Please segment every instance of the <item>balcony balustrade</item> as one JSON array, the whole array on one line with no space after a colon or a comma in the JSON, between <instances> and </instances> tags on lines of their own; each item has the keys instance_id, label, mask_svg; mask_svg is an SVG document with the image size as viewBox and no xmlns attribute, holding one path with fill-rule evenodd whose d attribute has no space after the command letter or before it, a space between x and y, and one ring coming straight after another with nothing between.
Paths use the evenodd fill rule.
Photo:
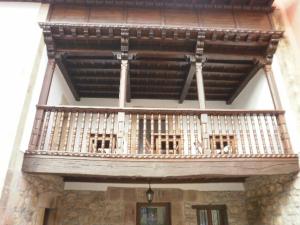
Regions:
<instances>
[{"instance_id":1,"label":"balcony balustrade","mask_svg":"<svg viewBox=\"0 0 300 225\"><path fill-rule=\"evenodd\" d=\"M179 109L116 108L59 107L50 106L37 106L37 112L29 148L27 154L63 155L68 156L119 157L129 156L140 158L194 158L240 157L278 157L292 154L283 111L201 110Z\"/></svg>"}]
</instances>

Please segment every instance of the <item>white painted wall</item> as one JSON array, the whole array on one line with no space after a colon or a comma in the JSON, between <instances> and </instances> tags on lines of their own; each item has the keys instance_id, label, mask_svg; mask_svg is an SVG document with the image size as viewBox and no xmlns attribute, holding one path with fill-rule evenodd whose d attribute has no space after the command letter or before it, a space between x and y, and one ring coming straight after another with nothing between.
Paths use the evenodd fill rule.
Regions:
<instances>
[{"instance_id":1,"label":"white painted wall","mask_svg":"<svg viewBox=\"0 0 300 225\"><path fill-rule=\"evenodd\" d=\"M269 110L274 109L272 98L264 71L262 69L258 71L258 72L250 81L244 89L240 94L235 100L232 105L232 109L256 109Z\"/></svg>"},{"instance_id":2,"label":"white painted wall","mask_svg":"<svg viewBox=\"0 0 300 225\"><path fill-rule=\"evenodd\" d=\"M263 70L261 69L251 81L247 85L244 89L231 105L227 105L225 101L206 101L206 107L209 109L249 109L256 110L254 109L269 110L274 109L272 99L266 78ZM58 68L56 68L48 102L49 105L69 105L88 106L111 107L118 107L118 98L83 98L79 101L75 101L61 73ZM198 109L199 107L198 101L185 100L181 105L177 100L132 99L131 102L126 104L126 107L134 107L139 108L143 107L152 108L173 108Z\"/></svg>"},{"instance_id":3,"label":"white painted wall","mask_svg":"<svg viewBox=\"0 0 300 225\"><path fill-rule=\"evenodd\" d=\"M50 90L47 104L50 105L78 105L78 102L76 102L64 78L61 72L58 67L59 66L56 66L54 72Z\"/></svg>"},{"instance_id":4,"label":"white painted wall","mask_svg":"<svg viewBox=\"0 0 300 225\"><path fill-rule=\"evenodd\" d=\"M42 32L37 23L49 9L40 3L26 3L0 2L0 25L2 32L0 36L0 63L1 61L0 72L2 79L0 83L0 94L2 97L1 103L0 118L1 129L0 130L0 150L1 154L0 163L0 194L2 191L4 181L13 151L17 151L21 150L22 137L27 135L23 132L27 121L33 120L35 112L35 108L31 106L31 101L37 101L38 96L35 91L35 88L40 89L38 72L40 62L44 59L41 59L43 48Z\"/></svg>"}]
</instances>

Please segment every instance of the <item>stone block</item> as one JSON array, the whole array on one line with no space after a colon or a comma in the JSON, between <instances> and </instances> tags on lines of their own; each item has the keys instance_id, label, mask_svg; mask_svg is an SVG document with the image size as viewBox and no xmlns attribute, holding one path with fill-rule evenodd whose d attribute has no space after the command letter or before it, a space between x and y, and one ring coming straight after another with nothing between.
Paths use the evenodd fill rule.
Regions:
<instances>
[{"instance_id":1,"label":"stone block","mask_svg":"<svg viewBox=\"0 0 300 225\"><path fill-rule=\"evenodd\" d=\"M136 223L136 203L125 203L124 208L125 212L124 219L124 225L135 225Z\"/></svg>"},{"instance_id":2,"label":"stone block","mask_svg":"<svg viewBox=\"0 0 300 225\"><path fill-rule=\"evenodd\" d=\"M137 200L137 198L136 189L126 188L127 189L123 189L123 195L124 201L129 202L136 202Z\"/></svg>"},{"instance_id":3,"label":"stone block","mask_svg":"<svg viewBox=\"0 0 300 225\"><path fill-rule=\"evenodd\" d=\"M107 194L108 198L107 199L111 201L118 201L123 200L123 194L122 196L123 192L122 189L113 187L109 187L107 190Z\"/></svg>"}]
</instances>

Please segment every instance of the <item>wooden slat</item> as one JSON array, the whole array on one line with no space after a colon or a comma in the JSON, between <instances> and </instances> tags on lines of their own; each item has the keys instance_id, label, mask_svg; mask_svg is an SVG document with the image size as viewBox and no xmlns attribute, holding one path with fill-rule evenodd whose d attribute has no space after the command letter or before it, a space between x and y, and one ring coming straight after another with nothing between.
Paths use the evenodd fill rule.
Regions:
<instances>
[{"instance_id":1,"label":"wooden slat","mask_svg":"<svg viewBox=\"0 0 300 225\"><path fill-rule=\"evenodd\" d=\"M49 123L50 117L52 112L51 111L47 111L46 114L46 118L45 123L43 129L42 137L40 147L41 150L44 150L45 146L46 139L48 130Z\"/></svg>"},{"instance_id":2,"label":"wooden slat","mask_svg":"<svg viewBox=\"0 0 300 225\"><path fill-rule=\"evenodd\" d=\"M248 114L244 114L243 119L244 119L243 122L245 126L247 138L249 149L251 156L253 153L253 148L252 144L251 135L249 128L248 121Z\"/></svg>"},{"instance_id":3,"label":"wooden slat","mask_svg":"<svg viewBox=\"0 0 300 225\"><path fill-rule=\"evenodd\" d=\"M81 152L82 152L83 148L82 150L83 142L84 134L85 126L86 112L83 112L82 115L81 127L80 132L79 140L78 151Z\"/></svg>"},{"instance_id":4,"label":"wooden slat","mask_svg":"<svg viewBox=\"0 0 300 225\"><path fill-rule=\"evenodd\" d=\"M151 154L155 153L154 152L154 116L155 115L151 114L151 141L150 139L151 144L150 142L151 148Z\"/></svg>"},{"instance_id":5,"label":"wooden slat","mask_svg":"<svg viewBox=\"0 0 300 225\"><path fill-rule=\"evenodd\" d=\"M62 133L62 129L64 118L64 112L60 112L59 126L58 128L57 143L56 150L58 151L60 149L61 139Z\"/></svg>"},{"instance_id":6,"label":"wooden slat","mask_svg":"<svg viewBox=\"0 0 300 225\"><path fill-rule=\"evenodd\" d=\"M265 114L263 118L264 118L264 123L266 127L268 138L268 139L270 145L271 153L274 154L275 152L273 143L272 136L270 129L269 122L269 116L271 116L267 114L267 115Z\"/></svg>"},{"instance_id":7,"label":"wooden slat","mask_svg":"<svg viewBox=\"0 0 300 225\"><path fill-rule=\"evenodd\" d=\"M92 149L94 149L97 153L98 149L98 142L97 144L98 140L98 136L100 132L99 133L100 125L100 114L98 111L97 115L96 122L95 134L94 145Z\"/></svg>"},{"instance_id":8,"label":"wooden slat","mask_svg":"<svg viewBox=\"0 0 300 225\"><path fill-rule=\"evenodd\" d=\"M143 116L143 140L142 144L143 142L142 148L143 154L149 153L146 151L146 140L148 139L146 139L147 123L147 116L145 113Z\"/></svg>"},{"instance_id":9,"label":"wooden slat","mask_svg":"<svg viewBox=\"0 0 300 225\"><path fill-rule=\"evenodd\" d=\"M58 111L55 110L54 113L52 122L52 126L50 134L49 144L48 146L48 150L51 150L53 145L54 139L55 130L56 126L57 118Z\"/></svg>"},{"instance_id":10,"label":"wooden slat","mask_svg":"<svg viewBox=\"0 0 300 225\"><path fill-rule=\"evenodd\" d=\"M73 152L75 151L76 139L77 134L77 130L78 122L79 112L76 112L75 115L73 127L72 136L72 141L71 148Z\"/></svg>"},{"instance_id":11,"label":"wooden slat","mask_svg":"<svg viewBox=\"0 0 300 225\"><path fill-rule=\"evenodd\" d=\"M128 127L128 141L127 150L127 154L130 154L131 152L131 146L132 142L131 138L132 140L131 134L132 130L131 132L132 128L132 115L130 112L129 116Z\"/></svg>"},{"instance_id":12,"label":"wooden slat","mask_svg":"<svg viewBox=\"0 0 300 225\"><path fill-rule=\"evenodd\" d=\"M161 144L161 139L162 141L161 134L162 126L161 121L162 123L161 118L161 114L159 114L158 117L158 147L157 145L158 149L157 150L158 154L162 154L161 147L162 147Z\"/></svg>"},{"instance_id":13,"label":"wooden slat","mask_svg":"<svg viewBox=\"0 0 300 225\"><path fill-rule=\"evenodd\" d=\"M104 115L103 127L102 134L101 150L101 152L104 152L105 144L107 129L107 125L108 115L106 112Z\"/></svg>"},{"instance_id":14,"label":"wooden slat","mask_svg":"<svg viewBox=\"0 0 300 225\"><path fill-rule=\"evenodd\" d=\"M110 138L109 147L110 153L114 153L114 146L113 141L114 143L113 139L114 131L115 118L115 114L113 113L109 116L111 116L111 122L110 126L111 124L110 131Z\"/></svg>"},{"instance_id":15,"label":"wooden slat","mask_svg":"<svg viewBox=\"0 0 300 225\"><path fill-rule=\"evenodd\" d=\"M140 131L139 126L139 114L136 114L136 132L135 130L136 134L135 141L135 146L136 154L139 154L139 129Z\"/></svg>"}]
</instances>

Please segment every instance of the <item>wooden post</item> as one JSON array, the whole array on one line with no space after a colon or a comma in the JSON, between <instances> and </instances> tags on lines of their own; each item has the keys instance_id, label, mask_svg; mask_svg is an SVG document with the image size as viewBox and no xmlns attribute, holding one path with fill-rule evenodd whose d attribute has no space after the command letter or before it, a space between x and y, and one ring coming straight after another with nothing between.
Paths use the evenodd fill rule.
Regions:
<instances>
[{"instance_id":1,"label":"wooden post","mask_svg":"<svg viewBox=\"0 0 300 225\"><path fill-rule=\"evenodd\" d=\"M41 105L46 105L47 103L51 85L55 67L55 59L49 59L47 65L46 71L45 74L39 99L38 104ZM38 109L36 112L34 124L29 145L29 150L37 150L39 141L41 134L42 126L43 124L45 111L42 109Z\"/></svg>"},{"instance_id":2,"label":"wooden post","mask_svg":"<svg viewBox=\"0 0 300 225\"><path fill-rule=\"evenodd\" d=\"M119 97L119 107L124 108L125 106L127 91L127 87L128 69L128 60L121 60L121 69L120 80Z\"/></svg>"},{"instance_id":3,"label":"wooden post","mask_svg":"<svg viewBox=\"0 0 300 225\"><path fill-rule=\"evenodd\" d=\"M269 64L264 66L264 69L272 99L273 100L274 108L277 110L282 110L282 104L280 100L280 96L279 93L275 80L271 65L270 66ZM285 154L291 154L293 153L287 128L285 119L284 114L280 114L276 117L280 135Z\"/></svg>"},{"instance_id":4,"label":"wooden post","mask_svg":"<svg viewBox=\"0 0 300 225\"><path fill-rule=\"evenodd\" d=\"M287 128L284 114L280 114L275 118L277 118L277 122L281 139L285 155L286 154L293 154L293 152L290 140L289 134Z\"/></svg>"},{"instance_id":5,"label":"wooden post","mask_svg":"<svg viewBox=\"0 0 300 225\"><path fill-rule=\"evenodd\" d=\"M275 81L274 76L271 65L264 65L264 70L267 80L269 88L272 98L275 110L282 110L282 104L280 100L280 97L278 89Z\"/></svg>"},{"instance_id":6,"label":"wooden post","mask_svg":"<svg viewBox=\"0 0 300 225\"><path fill-rule=\"evenodd\" d=\"M128 73L128 60L121 60L121 68L120 79L119 98L119 106L120 108L124 108L126 103L127 96L127 87L128 81L127 83ZM117 144L117 152L118 154L125 153L126 151L126 147L124 141L125 120L125 113L123 112L119 112L118 115L118 125Z\"/></svg>"},{"instance_id":7,"label":"wooden post","mask_svg":"<svg viewBox=\"0 0 300 225\"><path fill-rule=\"evenodd\" d=\"M197 91L199 104L199 108L201 109L205 109L205 97L204 86L202 70L202 63L200 62L196 62L196 75Z\"/></svg>"},{"instance_id":8,"label":"wooden post","mask_svg":"<svg viewBox=\"0 0 300 225\"><path fill-rule=\"evenodd\" d=\"M203 66L202 62L196 62L196 76L197 90L199 106L200 109L206 109L205 100L204 84L203 79L202 66ZM202 143L201 145L202 151L203 154L208 148L209 146L209 136L207 131L208 115L206 114L202 114L200 118L201 122Z\"/></svg>"}]
</instances>

